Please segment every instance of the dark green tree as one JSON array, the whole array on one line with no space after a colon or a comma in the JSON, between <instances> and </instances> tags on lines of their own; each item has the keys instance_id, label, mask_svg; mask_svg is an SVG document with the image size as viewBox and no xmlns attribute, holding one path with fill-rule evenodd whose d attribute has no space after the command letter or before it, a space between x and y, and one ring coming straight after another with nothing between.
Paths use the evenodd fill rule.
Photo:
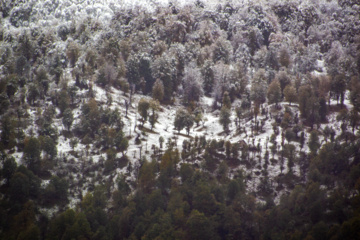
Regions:
<instances>
[{"instance_id":1,"label":"dark green tree","mask_svg":"<svg viewBox=\"0 0 360 240\"><path fill-rule=\"evenodd\" d=\"M219 121L222 126L223 126L223 130L227 133L229 132L229 125L231 122L230 118L231 114L230 110L228 108L224 107L223 106L220 112L220 114Z\"/></svg>"},{"instance_id":2,"label":"dark green tree","mask_svg":"<svg viewBox=\"0 0 360 240\"><path fill-rule=\"evenodd\" d=\"M34 137L30 137L30 138L26 140L24 148L23 157L24 161L27 165L29 169L35 173L37 173L40 171L41 165L41 157L40 155L41 151L41 147L40 143L38 139Z\"/></svg>"},{"instance_id":3,"label":"dark green tree","mask_svg":"<svg viewBox=\"0 0 360 240\"><path fill-rule=\"evenodd\" d=\"M69 132L72 125L74 118L72 111L70 108L68 108L64 111L62 119L63 126L64 125L67 129Z\"/></svg>"},{"instance_id":4,"label":"dark green tree","mask_svg":"<svg viewBox=\"0 0 360 240\"><path fill-rule=\"evenodd\" d=\"M147 121L148 117L148 111L150 107L150 102L143 98L141 98L138 104L138 111L140 115L142 118L142 124L141 126L143 127L145 122Z\"/></svg>"}]
</instances>

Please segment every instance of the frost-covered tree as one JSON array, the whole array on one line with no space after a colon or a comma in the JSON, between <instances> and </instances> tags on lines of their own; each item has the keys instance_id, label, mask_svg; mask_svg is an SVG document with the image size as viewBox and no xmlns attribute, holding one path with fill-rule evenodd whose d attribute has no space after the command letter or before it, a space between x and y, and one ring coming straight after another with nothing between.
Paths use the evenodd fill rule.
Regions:
<instances>
[{"instance_id":1,"label":"frost-covered tree","mask_svg":"<svg viewBox=\"0 0 360 240\"><path fill-rule=\"evenodd\" d=\"M214 66L215 79L214 77L215 83L213 88L213 92L212 94L216 103L221 102L223 95L225 91L229 91L230 85L230 70L228 65L221 63L220 63Z\"/></svg>"},{"instance_id":2,"label":"frost-covered tree","mask_svg":"<svg viewBox=\"0 0 360 240\"><path fill-rule=\"evenodd\" d=\"M117 78L118 75L115 67L111 64L107 62L101 67L100 71L99 69L99 74L98 74L96 83L103 87L110 86L108 85L112 86L115 82Z\"/></svg>"},{"instance_id":3,"label":"frost-covered tree","mask_svg":"<svg viewBox=\"0 0 360 240\"><path fill-rule=\"evenodd\" d=\"M164 86L161 80L159 79L157 79L154 84L152 90L152 95L153 99L158 100L160 103L163 100L164 96Z\"/></svg>"},{"instance_id":4,"label":"frost-covered tree","mask_svg":"<svg viewBox=\"0 0 360 240\"><path fill-rule=\"evenodd\" d=\"M74 67L80 55L80 49L79 45L75 42L70 42L67 47L66 54L67 57L69 61L71 67Z\"/></svg>"},{"instance_id":5,"label":"frost-covered tree","mask_svg":"<svg viewBox=\"0 0 360 240\"><path fill-rule=\"evenodd\" d=\"M146 94L150 93L152 90L153 85L155 81L155 80L152 75L151 68L151 58L148 54L142 53L144 54L140 54L139 59L139 70L141 79L144 81L144 86L142 86L143 93Z\"/></svg>"},{"instance_id":6,"label":"frost-covered tree","mask_svg":"<svg viewBox=\"0 0 360 240\"><path fill-rule=\"evenodd\" d=\"M266 77L266 73L264 69L259 69L254 75L253 79L252 80L251 93L251 98L257 106L265 102L266 98L267 81Z\"/></svg>"},{"instance_id":7,"label":"frost-covered tree","mask_svg":"<svg viewBox=\"0 0 360 240\"><path fill-rule=\"evenodd\" d=\"M280 65L284 67L288 68L291 62L290 55L288 49L284 47L282 47L279 52L279 57L278 55Z\"/></svg>"},{"instance_id":8,"label":"frost-covered tree","mask_svg":"<svg viewBox=\"0 0 360 240\"><path fill-rule=\"evenodd\" d=\"M63 125L68 129L69 132L74 119L72 111L70 108L68 108L64 111L63 115L62 120Z\"/></svg>"},{"instance_id":9,"label":"frost-covered tree","mask_svg":"<svg viewBox=\"0 0 360 240\"><path fill-rule=\"evenodd\" d=\"M197 102L203 94L202 83L201 74L199 70L199 69L188 66L188 67L185 68L185 72L183 80L183 86L184 94L183 98L185 103L190 103L194 101Z\"/></svg>"},{"instance_id":10,"label":"frost-covered tree","mask_svg":"<svg viewBox=\"0 0 360 240\"><path fill-rule=\"evenodd\" d=\"M174 122L174 126L177 131L178 129L178 134L184 128L186 128L187 133L189 136L190 128L193 126L194 120L193 116L186 110L181 108L178 110L177 110Z\"/></svg>"},{"instance_id":11,"label":"frost-covered tree","mask_svg":"<svg viewBox=\"0 0 360 240\"><path fill-rule=\"evenodd\" d=\"M173 81L175 76L176 76L176 68L173 64L172 60L167 54L163 54L162 56L155 59L156 60L152 62L151 68L152 74L154 79L159 79L163 82L164 88L164 101L168 103L171 99L174 88L175 85Z\"/></svg>"},{"instance_id":12,"label":"frost-covered tree","mask_svg":"<svg viewBox=\"0 0 360 240\"><path fill-rule=\"evenodd\" d=\"M286 71L280 71L275 75L275 79L279 82L281 90L282 97L283 96L284 90L287 85L291 84L291 79L289 75Z\"/></svg>"},{"instance_id":13,"label":"frost-covered tree","mask_svg":"<svg viewBox=\"0 0 360 240\"><path fill-rule=\"evenodd\" d=\"M201 69L202 78L204 79L203 83L203 87L205 95L209 96L213 90L215 75L213 67L214 67L213 62L210 60L206 60L203 65Z\"/></svg>"},{"instance_id":14,"label":"frost-covered tree","mask_svg":"<svg viewBox=\"0 0 360 240\"><path fill-rule=\"evenodd\" d=\"M228 108L224 107L222 107L220 112L219 121L219 122L223 127L224 132L228 133L229 131L229 126L231 122L230 117L231 116L231 112Z\"/></svg>"},{"instance_id":15,"label":"frost-covered tree","mask_svg":"<svg viewBox=\"0 0 360 240\"><path fill-rule=\"evenodd\" d=\"M294 61L293 62L295 69L297 72L305 74L314 70L315 70L316 64L316 60L319 59L319 54L320 50L318 44L312 44L307 46L307 47L303 45L297 46L298 50L297 49L297 53L294 57Z\"/></svg>"},{"instance_id":16,"label":"frost-covered tree","mask_svg":"<svg viewBox=\"0 0 360 240\"><path fill-rule=\"evenodd\" d=\"M139 60L137 56L138 55L133 54L131 55L130 55L126 63L126 76L130 85L135 85L135 86L138 90L140 82L140 81Z\"/></svg>"},{"instance_id":17,"label":"frost-covered tree","mask_svg":"<svg viewBox=\"0 0 360 240\"><path fill-rule=\"evenodd\" d=\"M212 47L213 49L213 61L215 62L222 61L226 64L230 64L229 63L232 57L232 53L233 51L231 43L227 40L223 38L219 37L213 45Z\"/></svg>"}]
</instances>

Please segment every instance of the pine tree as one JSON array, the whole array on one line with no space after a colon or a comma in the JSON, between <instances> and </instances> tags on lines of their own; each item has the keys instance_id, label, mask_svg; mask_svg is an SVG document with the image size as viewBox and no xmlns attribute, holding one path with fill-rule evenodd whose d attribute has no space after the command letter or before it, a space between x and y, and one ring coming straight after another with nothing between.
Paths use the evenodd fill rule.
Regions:
<instances>
[{"instance_id":1,"label":"pine tree","mask_svg":"<svg viewBox=\"0 0 360 240\"><path fill-rule=\"evenodd\" d=\"M70 108L68 108L64 111L63 115L62 122L65 127L66 127L69 132L74 119L72 111Z\"/></svg>"},{"instance_id":2,"label":"pine tree","mask_svg":"<svg viewBox=\"0 0 360 240\"><path fill-rule=\"evenodd\" d=\"M223 130L227 133L229 132L229 125L231 122L230 118L231 114L230 110L228 108L224 107L223 106L220 112L220 114L219 121L222 126L223 126Z\"/></svg>"}]
</instances>

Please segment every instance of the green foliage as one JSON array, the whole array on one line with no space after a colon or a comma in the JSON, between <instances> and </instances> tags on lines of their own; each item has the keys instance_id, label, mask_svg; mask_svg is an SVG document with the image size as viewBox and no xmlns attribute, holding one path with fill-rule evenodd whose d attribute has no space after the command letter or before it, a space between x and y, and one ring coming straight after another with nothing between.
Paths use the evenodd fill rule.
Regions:
<instances>
[{"instance_id":1,"label":"green foliage","mask_svg":"<svg viewBox=\"0 0 360 240\"><path fill-rule=\"evenodd\" d=\"M143 98L141 99L140 100L138 104L138 111L140 115L142 118L142 126L144 126L144 123L147 121L148 117L148 111L150 107L150 102L147 100Z\"/></svg>"},{"instance_id":2,"label":"green foliage","mask_svg":"<svg viewBox=\"0 0 360 240\"><path fill-rule=\"evenodd\" d=\"M24 161L27 165L30 170L36 173L38 173L40 170L40 165L41 159L40 155L41 151L41 147L40 143L38 139L34 137L32 137L30 138L25 140L25 143L23 157Z\"/></svg>"},{"instance_id":3,"label":"green foliage","mask_svg":"<svg viewBox=\"0 0 360 240\"><path fill-rule=\"evenodd\" d=\"M62 122L64 126L68 129L69 132L72 125L74 118L73 114L70 108L68 108L64 111L63 115Z\"/></svg>"},{"instance_id":4,"label":"green foliage","mask_svg":"<svg viewBox=\"0 0 360 240\"><path fill-rule=\"evenodd\" d=\"M174 122L174 126L176 130L180 133L180 132L184 127L186 130L188 135L189 135L190 129L193 126L194 122L194 117L186 110L181 108L177 110Z\"/></svg>"},{"instance_id":5,"label":"green foliage","mask_svg":"<svg viewBox=\"0 0 360 240\"><path fill-rule=\"evenodd\" d=\"M316 154L318 149L319 149L320 145L319 141L318 134L316 131L312 131L310 134L310 136L308 144L310 150L312 154Z\"/></svg>"},{"instance_id":6,"label":"green foliage","mask_svg":"<svg viewBox=\"0 0 360 240\"><path fill-rule=\"evenodd\" d=\"M1 146L5 148L6 149L12 149L15 145L16 142L15 137L15 127L14 120L8 116L4 116L1 120Z\"/></svg>"},{"instance_id":7,"label":"green foliage","mask_svg":"<svg viewBox=\"0 0 360 240\"><path fill-rule=\"evenodd\" d=\"M164 86L161 80L159 79L157 79L154 84L152 90L152 96L154 99L160 101L158 102L162 102L162 101L164 97Z\"/></svg>"},{"instance_id":8,"label":"green foliage","mask_svg":"<svg viewBox=\"0 0 360 240\"><path fill-rule=\"evenodd\" d=\"M48 206L50 205L51 206L55 204L64 204L67 202L68 198L68 185L66 181L56 176L53 176L50 180L49 184L46 187L43 194L43 198L44 204Z\"/></svg>"},{"instance_id":9,"label":"green foliage","mask_svg":"<svg viewBox=\"0 0 360 240\"><path fill-rule=\"evenodd\" d=\"M279 82L275 80L274 82L273 80L269 86L267 93L267 97L270 104L275 103L277 105L281 100L281 91Z\"/></svg>"},{"instance_id":10,"label":"green foliage","mask_svg":"<svg viewBox=\"0 0 360 240\"><path fill-rule=\"evenodd\" d=\"M11 179L15 172L17 168L17 164L14 158L12 157L7 156L3 156L4 159L5 157L5 161L3 162L3 166L1 170L1 174L0 176L5 179L7 184L9 184L10 179Z\"/></svg>"},{"instance_id":11,"label":"green foliage","mask_svg":"<svg viewBox=\"0 0 360 240\"><path fill-rule=\"evenodd\" d=\"M216 239L216 237L211 221L202 213L194 209L191 213L189 218L186 223L187 233L187 238L190 239L208 239Z\"/></svg>"},{"instance_id":12,"label":"green foliage","mask_svg":"<svg viewBox=\"0 0 360 240\"><path fill-rule=\"evenodd\" d=\"M228 108L224 107L223 106L220 112L219 121L222 126L223 126L223 130L226 132L230 131L229 130L229 125L231 122L230 118L231 114L230 110Z\"/></svg>"}]
</instances>

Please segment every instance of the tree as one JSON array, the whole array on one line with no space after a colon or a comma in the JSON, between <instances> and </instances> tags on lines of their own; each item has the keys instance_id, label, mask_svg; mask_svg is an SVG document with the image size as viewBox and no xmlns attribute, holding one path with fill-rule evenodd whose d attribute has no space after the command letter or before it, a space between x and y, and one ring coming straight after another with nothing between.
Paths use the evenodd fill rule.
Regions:
<instances>
[{"instance_id":1,"label":"tree","mask_svg":"<svg viewBox=\"0 0 360 240\"><path fill-rule=\"evenodd\" d=\"M307 110L309 109L307 105L309 104L309 101L308 101L312 96L313 94L310 85L304 85L299 88L299 97L298 95L299 108L301 115L303 118L307 118L309 114Z\"/></svg>"},{"instance_id":2,"label":"tree","mask_svg":"<svg viewBox=\"0 0 360 240\"><path fill-rule=\"evenodd\" d=\"M184 120L187 114L187 111L185 109L181 108L177 110L174 121L174 126L177 131L178 129L178 133L180 133L180 132L185 126Z\"/></svg>"},{"instance_id":3,"label":"tree","mask_svg":"<svg viewBox=\"0 0 360 240\"><path fill-rule=\"evenodd\" d=\"M340 74L332 78L331 85L331 90L335 95L338 102L340 97L340 101L342 107L345 99L345 95L346 85L346 80L344 75Z\"/></svg>"},{"instance_id":4,"label":"tree","mask_svg":"<svg viewBox=\"0 0 360 240\"><path fill-rule=\"evenodd\" d=\"M231 109L231 100L229 96L229 94L226 90L223 95L223 97L222 106L227 108L230 109Z\"/></svg>"},{"instance_id":5,"label":"tree","mask_svg":"<svg viewBox=\"0 0 360 240\"><path fill-rule=\"evenodd\" d=\"M360 120L360 117L358 111L353 108L350 112L349 117L350 124L352 128L352 132L354 133L355 129L358 125Z\"/></svg>"},{"instance_id":6,"label":"tree","mask_svg":"<svg viewBox=\"0 0 360 240\"><path fill-rule=\"evenodd\" d=\"M215 75L214 76L214 83L213 92L212 94L215 99L215 103L221 102L224 92L230 90L230 81L229 83L230 77L230 69L229 65L224 64L220 61L213 69Z\"/></svg>"},{"instance_id":7,"label":"tree","mask_svg":"<svg viewBox=\"0 0 360 240\"><path fill-rule=\"evenodd\" d=\"M164 97L164 86L161 80L159 79L157 79L154 84L152 90L152 95L153 99L158 100L159 102L163 102L162 101Z\"/></svg>"},{"instance_id":8,"label":"tree","mask_svg":"<svg viewBox=\"0 0 360 240\"><path fill-rule=\"evenodd\" d=\"M61 179L57 176L52 176L49 183L46 187L44 192L45 202L46 200L48 204L53 204L57 202L64 203L68 200L68 186L67 182L63 179Z\"/></svg>"},{"instance_id":9,"label":"tree","mask_svg":"<svg viewBox=\"0 0 360 240\"><path fill-rule=\"evenodd\" d=\"M283 66L287 68L288 66L289 68L290 62L290 55L287 49L288 48L283 47L280 49L279 56L279 63Z\"/></svg>"},{"instance_id":10,"label":"tree","mask_svg":"<svg viewBox=\"0 0 360 240\"><path fill-rule=\"evenodd\" d=\"M163 101L168 102L170 102L174 88L176 85L174 81L174 79L176 75L176 68L177 67L173 66L173 62L171 58L167 54L163 54L163 55L155 59L152 63L151 67L152 75L154 79L160 79L162 82L164 86L164 97Z\"/></svg>"},{"instance_id":11,"label":"tree","mask_svg":"<svg viewBox=\"0 0 360 240\"><path fill-rule=\"evenodd\" d=\"M127 59L126 66L126 76L131 86L133 84L137 87L135 88L139 88L140 80L141 78L139 68L139 60L137 56L135 55L129 55L131 56Z\"/></svg>"},{"instance_id":12,"label":"tree","mask_svg":"<svg viewBox=\"0 0 360 240\"><path fill-rule=\"evenodd\" d=\"M30 83L32 84L29 84L28 88L27 101L28 101L30 105L34 105L35 101L39 98L40 94L40 92L38 88L38 85L34 83Z\"/></svg>"},{"instance_id":13,"label":"tree","mask_svg":"<svg viewBox=\"0 0 360 240\"><path fill-rule=\"evenodd\" d=\"M190 67L186 67L184 76L183 81L184 97L184 101L185 103L189 103L193 101L197 102L203 94L202 84L200 71L196 68Z\"/></svg>"},{"instance_id":14,"label":"tree","mask_svg":"<svg viewBox=\"0 0 360 240\"><path fill-rule=\"evenodd\" d=\"M24 148L23 158L25 162L30 170L36 173L39 172L40 168L40 166L41 156L40 158L41 148L40 143L38 139L34 137L30 137L32 138L26 139L26 140Z\"/></svg>"},{"instance_id":15,"label":"tree","mask_svg":"<svg viewBox=\"0 0 360 240\"><path fill-rule=\"evenodd\" d=\"M212 225L209 219L202 213L196 210L192 210L191 214L186 223L187 233L187 239L196 239L200 240L202 239L207 240L212 239L216 239L216 236Z\"/></svg>"},{"instance_id":16,"label":"tree","mask_svg":"<svg viewBox=\"0 0 360 240\"><path fill-rule=\"evenodd\" d=\"M291 85L287 85L284 89L284 96L287 102L288 101L290 105L290 107L292 102L296 102L297 100L297 96L296 89Z\"/></svg>"},{"instance_id":17,"label":"tree","mask_svg":"<svg viewBox=\"0 0 360 240\"><path fill-rule=\"evenodd\" d=\"M159 107L159 102L156 100L151 100L150 103L151 114L149 118L149 121L151 126L151 130L152 130L156 123L158 119L158 117L157 110L158 112L160 105Z\"/></svg>"},{"instance_id":18,"label":"tree","mask_svg":"<svg viewBox=\"0 0 360 240\"><path fill-rule=\"evenodd\" d=\"M293 140L294 140L296 136L292 129L287 129L285 132L285 137L288 142L288 143Z\"/></svg>"},{"instance_id":19,"label":"tree","mask_svg":"<svg viewBox=\"0 0 360 240\"><path fill-rule=\"evenodd\" d=\"M318 135L319 134L315 131L312 131L310 135L309 141L308 144L310 150L312 154L316 154L316 153L320 146Z\"/></svg>"},{"instance_id":20,"label":"tree","mask_svg":"<svg viewBox=\"0 0 360 240\"><path fill-rule=\"evenodd\" d=\"M140 169L139 176L139 185L142 190L146 193L151 193L155 186L155 175L156 163L155 161L149 162L145 160L142 165Z\"/></svg>"},{"instance_id":21,"label":"tree","mask_svg":"<svg viewBox=\"0 0 360 240\"><path fill-rule=\"evenodd\" d=\"M266 98L266 85L267 81L266 79L265 70L263 69L259 69L254 75L251 88L251 100L253 100L255 104L255 105L259 105L265 102Z\"/></svg>"},{"instance_id":22,"label":"tree","mask_svg":"<svg viewBox=\"0 0 360 240\"><path fill-rule=\"evenodd\" d=\"M100 71L99 69L99 74L98 74L96 83L102 87L111 86L112 86L116 80L118 74L114 66L111 64L107 62L101 67Z\"/></svg>"},{"instance_id":23,"label":"tree","mask_svg":"<svg viewBox=\"0 0 360 240\"><path fill-rule=\"evenodd\" d=\"M231 114L230 110L228 108L224 107L223 106L220 112L219 123L223 126L223 130L227 133L229 132L229 125L231 122L230 118Z\"/></svg>"},{"instance_id":24,"label":"tree","mask_svg":"<svg viewBox=\"0 0 360 240\"><path fill-rule=\"evenodd\" d=\"M164 141L165 141L163 137L161 135L159 138L159 144L161 149L162 149Z\"/></svg>"},{"instance_id":25,"label":"tree","mask_svg":"<svg viewBox=\"0 0 360 240\"><path fill-rule=\"evenodd\" d=\"M285 93L284 92L285 87L290 84L291 84L291 80L288 74L284 71L280 71L276 74L275 79L279 82L281 90L281 94Z\"/></svg>"},{"instance_id":26,"label":"tree","mask_svg":"<svg viewBox=\"0 0 360 240\"><path fill-rule=\"evenodd\" d=\"M64 111L63 115L62 122L65 127L66 127L69 132L74 119L72 111L70 108L68 108Z\"/></svg>"},{"instance_id":27,"label":"tree","mask_svg":"<svg viewBox=\"0 0 360 240\"><path fill-rule=\"evenodd\" d=\"M269 86L267 93L267 96L270 104L275 103L277 107L278 102L282 101L281 100L281 91L279 82L276 80L273 80Z\"/></svg>"},{"instance_id":28,"label":"tree","mask_svg":"<svg viewBox=\"0 0 360 240\"><path fill-rule=\"evenodd\" d=\"M43 151L49 156L50 156L50 159L54 159L54 158L57 154L57 149L56 145L54 141L51 137L47 136L43 137L41 137L41 146Z\"/></svg>"},{"instance_id":29,"label":"tree","mask_svg":"<svg viewBox=\"0 0 360 240\"><path fill-rule=\"evenodd\" d=\"M231 58L231 56L233 51L231 43L227 40L221 37L216 40L216 42L212 45L213 53L213 61L215 62L222 61L226 64L228 64Z\"/></svg>"},{"instance_id":30,"label":"tree","mask_svg":"<svg viewBox=\"0 0 360 240\"><path fill-rule=\"evenodd\" d=\"M70 104L70 98L68 93L66 89L62 89L59 94L58 97L58 106L62 114L63 114L66 109L69 108Z\"/></svg>"},{"instance_id":31,"label":"tree","mask_svg":"<svg viewBox=\"0 0 360 240\"><path fill-rule=\"evenodd\" d=\"M10 149L14 147L16 142L15 137L14 121L8 116L3 116L2 120L1 121L1 136L0 134L1 139L1 143L6 149Z\"/></svg>"},{"instance_id":32,"label":"tree","mask_svg":"<svg viewBox=\"0 0 360 240\"><path fill-rule=\"evenodd\" d=\"M49 81L48 77L47 72L43 66L40 66L37 71L36 77L35 78L39 86L41 94L41 96L43 99L45 95L46 97L49 87Z\"/></svg>"},{"instance_id":33,"label":"tree","mask_svg":"<svg viewBox=\"0 0 360 240\"><path fill-rule=\"evenodd\" d=\"M354 78L353 77L351 84L350 100L354 107L357 111L360 111L360 81L358 79ZM359 66L360 64L360 53L359 55Z\"/></svg>"},{"instance_id":34,"label":"tree","mask_svg":"<svg viewBox=\"0 0 360 240\"><path fill-rule=\"evenodd\" d=\"M6 157L5 162L4 160L3 166L1 170L1 177L5 179L6 180L6 184L9 184L10 182L10 180L16 171L17 165L17 164L14 158L12 157Z\"/></svg>"},{"instance_id":35,"label":"tree","mask_svg":"<svg viewBox=\"0 0 360 240\"><path fill-rule=\"evenodd\" d=\"M147 121L148 115L148 111L150 107L150 102L143 98L141 98L138 104L138 111L140 115L142 118L142 124L141 126L143 127L145 122Z\"/></svg>"},{"instance_id":36,"label":"tree","mask_svg":"<svg viewBox=\"0 0 360 240\"><path fill-rule=\"evenodd\" d=\"M203 65L202 69L201 70L202 76L204 80L203 83L203 87L206 95L209 96L213 90L215 75L213 68L213 62L209 60L206 60Z\"/></svg>"},{"instance_id":37,"label":"tree","mask_svg":"<svg viewBox=\"0 0 360 240\"><path fill-rule=\"evenodd\" d=\"M187 113L184 117L183 122L184 120L184 124L187 134L188 136L189 134L190 130L194 123L194 117L189 113Z\"/></svg>"},{"instance_id":38,"label":"tree","mask_svg":"<svg viewBox=\"0 0 360 240\"><path fill-rule=\"evenodd\" d=\"M66 56L68 57L70 64L71 67L74 67L80 55L80 50L78 44L74 42L70 42L68 46L67 45Z\"/></svg>"}]
</instances>

